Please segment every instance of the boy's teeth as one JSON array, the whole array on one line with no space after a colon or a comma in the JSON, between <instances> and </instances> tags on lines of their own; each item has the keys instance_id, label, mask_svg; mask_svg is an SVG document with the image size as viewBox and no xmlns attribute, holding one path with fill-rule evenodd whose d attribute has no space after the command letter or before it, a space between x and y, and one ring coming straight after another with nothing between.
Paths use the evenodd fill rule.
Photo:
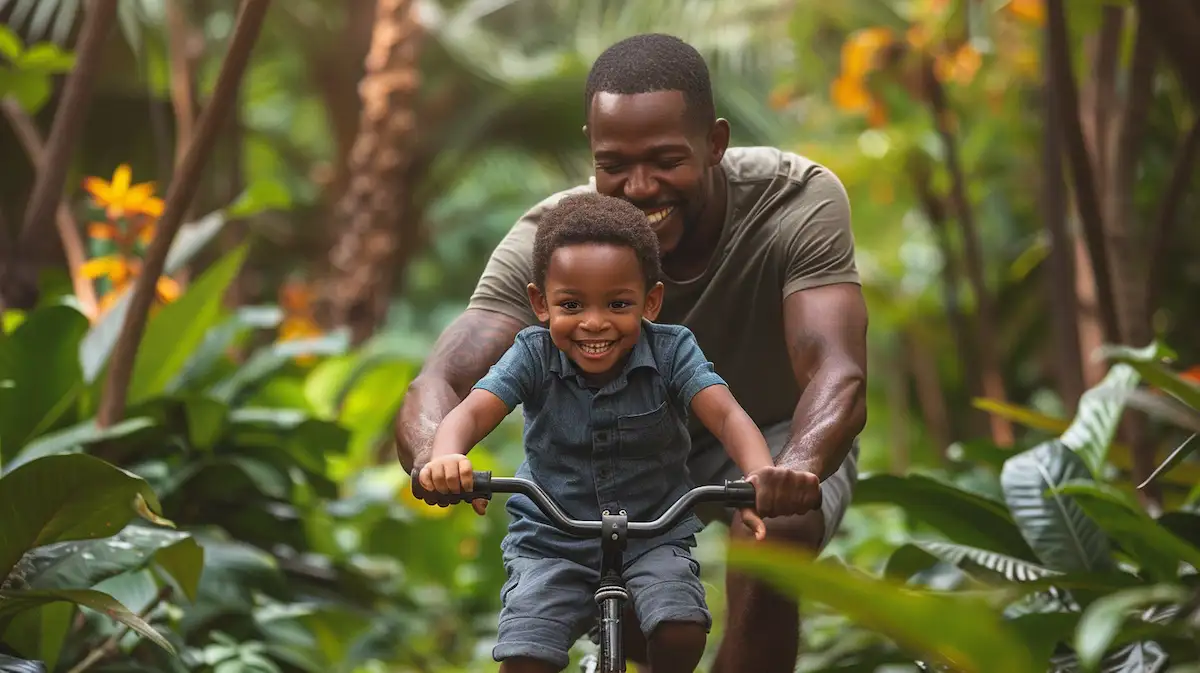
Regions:
<instances>
[{"instance_id":1,"label":"boy's teeth","mask_svg":"<svg viewBox=\"0 0 1200 673\"><path fill-rule=\"evenodd\" d=\"M593 353L600 353L606 351L611 346L612 342L610 341L599 344L593 344L581 343L579 344L580 348L586 352Z\"/></svg>"}]
</instances>

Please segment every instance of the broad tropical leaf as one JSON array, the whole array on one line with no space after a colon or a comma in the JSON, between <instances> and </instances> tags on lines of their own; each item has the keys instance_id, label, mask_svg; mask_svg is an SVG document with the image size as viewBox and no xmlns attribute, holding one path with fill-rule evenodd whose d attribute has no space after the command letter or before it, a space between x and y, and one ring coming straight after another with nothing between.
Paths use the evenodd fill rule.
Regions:
<instances>
[{"instance_id":1,"label":"broad tropical leaf","mask_svg":"<svg viewBox=\"0 0 1200 673\"><path fill-rule=\"evenodd\" d=\"M202 274L178 300L162 308L147 324L144 336L139 346L128 393L130 405L135 404L165 391L168 385L184 367L192 354L203 341L208 330L220 320L225 292L238 273L248 251L247 245L241 245Z\"/></svg>"},{"instance_id":2,"label":"broad tropical leaf","mask_svg":"<svg viewBox=\"0 0 1200 673\"><path fill-rule=\"evenodd\" d=\"M1076 628L1075 647L1080 662L1086 670L1095 670L1131 611L1135 608L1184 600L1188 595L1187 591L1179 585L1161 585L1133 588L1099 598L1085 610Z\"/></svg>"},{"instance_id":3,"label":"broad tropical leaf","mask_svg":"<svg viewBox=\"0 0 1200 673\"><path fill-rule=\"evenodd\" d=\"M101 613L129 627L172 654L176 651L163 636L141 618L131 612L123 605L104 592L90 590L40 590L0 591L0 631L5 623L18 613L44 605L64 601L86 607Z\"/></svg>"},{"instance_id":4,"label":"broad tropical leaf","mask_svg":"<svg viewBox=\"0 0 1200 673\"><path fill-rule=\"evenodd\" d=\"M0 532L0 577L7 576L19 559L30 549L61 541L102 538L113 535L138 514L162 521L155 516L161 511L156 495L142 478L84 453L49 456L27 463L0 478L0 511L5 513ZM146 504L150 510L144 512L139 509L139 501Z\"/></svg>"},{"instance_id":5,"label":"broad tropical leaf","mask_svg":"<svg viewBox=\"0 0 1200 673\"><path fill-rule=\"evenodd\" d=\"M1118 364L1111 367L1108 373L1101 382L1081 396L1074 420L1059 438L1062 444L1081 456L1092 475L1099 477L1125 406L1122 400L1114 397L1113 392L1134 390L1140 379L1138 372L1128 365Z\"/></svg>"},{"instance_id":6,"label":"broad tropical leaf","mask_svg":"<svg viewBox=\"0 0 1200 673\"><path fill-rule=\"evenodd\" d=\"M808 556L767 543L734 543L729 550L729 565L760 577L788 594L823 603L853 620L893 640L904 649L965 672L1022 673L1042 670L1035 662L1028 646L991 606L977 598L944 593L911 591L891 582L871 579L829 564L813 562Z\"/></svg>"},{"instance_id":7,"label":"broad tropical leaf","mask_svg":"<svg viewBox=\"0 0 1200 673\"><path fill-rule=\"evenodd\" d=\"M2 654L0 654L0 673L47 673L47 668L43 662L20 659Z\"/></svg>"},{"instance_id":8,"label":"broad tropical leaf","mask_svg":"<svg viewBox=\"0 0 1200 673\"><path fill-rule=\"evenodd\" d=\"M94 419L89 420L61 430L41 436L30 443L12 460L4 463L3 473L11 472L19 466L40 458L51 455L78 452L91 445L114 439L126 439L144 432L152 433L157 427L155 421L146 417L134 417L105 428L100 428Z\"/></svg>"},{"instance_id":9,"label":"broad tropical leaf","mask_svg":"<svg viewBox=\"0 0 1200 673\"><path fill-rule=\"evenodd\" d=\"M88 328L87 318L69 306L53 305L32 312L16 331L0 342L0 381L6 381L8 390L4 403L0 405L0 463L6 463L29 441L52 429L64 420L84 386L77 354L80 340Z\"/></svg>"},{"instance_id":10,"label":"broad tropical leaf","mask_svg":"<svg viewBox=\"0 0 1200 673\"><path fill-rule=\"evenodd\" d=\"M855 486L855 504L892 504L902 507L909 516L936 529L955 542L997 551L1016 557L1032 560L1036 558L1022 534L1002 504L922 475L915 474L902 477L891 475L878 475L865 478Z\"/></svg>"},{"instance_id":11,"label":"broad tropical leaf","mask_svg":"<svg viewBox=\"0 0 1200 673\"><path fill-rule=\"evenodd\" d=\"M194 597L203 564L203 551L188 533L173 530L131 524L110 538L69 541L39 547L29 552L30 567L26 576L26 583L32 589L88 589L111 577L127 572L138 570L153 562L166 566L188 597Z\"/></svg>"},{"instance_id":12,"label":"broad tropical leaf","mask_svg":"<svg viewBox=\"0 0 1200 673\"><path fill-rule=\"evenodd\" d=\"M1094 522L1125 549L1134 555L1151 577L1161 581L1176 580L1181 561L1200 569L1200 550L1179 538L1153 520L1139 507L1132 503L1112 486L1088 481L1060 484L1058 491L1071 497Z\"/></svg>"},{"instance_id":13,"label":"broad tropical leaf","mask_svg":"<svg viewBox=\"0 0 1200 673\"><path fill-rule=\"evenodd\" d=\"M969 572L977 572L980 568L1011 582L1027 582L1062 574L1037 564L988 550L950 543L931 541L922 541L915 543L922 549L937 558L960 567Z\"/></svg>"},{"instance_id":14,"label":"broad tropical leaf","mask_svg":"<svg viewBox=\"0 0 1200 673\"><path fill-rule=\"evenodd\" d=\"M1031 428L1057 434L1064 432L1070 425L1068 421L1043 414L1039 412L1014 404L1001 402L986 398L974 398L971 406L986 412Z\"/></svg>"},{"instance_id":15,"label":"broad tropical leaf","mask_svg":"<svg viewBox=\"0 0 1200 673\"><path fill-rule=\"evenodd\" d=\"M1019 529L1040 560L1049 568L1060 571L1102 572L1112 568L1109 542L1103 532L1070 497L1057 490L1062 484L1075 479L1089 479L1091 475L1082 458L1057 440L1050 440L1007 460L1001 472L1001 481L1007 504Z\"/></svg>"}]
</instances>

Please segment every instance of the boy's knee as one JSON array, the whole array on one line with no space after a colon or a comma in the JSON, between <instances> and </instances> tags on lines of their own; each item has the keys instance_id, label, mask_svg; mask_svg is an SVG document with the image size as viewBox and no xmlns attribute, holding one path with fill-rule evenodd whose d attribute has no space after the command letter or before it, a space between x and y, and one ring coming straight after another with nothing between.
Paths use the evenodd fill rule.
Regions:
<instances>
[{"instance_id":1,"label":"boy's knee","mask_svg":"<svg viewBox=\"0 0 1200 673\"><path fill-rule=\"evenodd\" d=\"M678 621L665 621L656 626L648 641L648 653L651 666L654 671L693 671L703 654L707 639L707 631L704 624Z\"/></svg>"}]
</instances>

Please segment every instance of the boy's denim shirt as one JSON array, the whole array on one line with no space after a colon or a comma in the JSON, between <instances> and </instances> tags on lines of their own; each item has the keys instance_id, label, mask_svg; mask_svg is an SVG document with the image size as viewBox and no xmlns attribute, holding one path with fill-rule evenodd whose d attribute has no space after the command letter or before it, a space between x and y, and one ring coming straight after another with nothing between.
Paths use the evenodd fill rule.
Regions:
<instances>
[{"instance_id":1,"label":"boy's denim shirt","mask_svg":"<svg viewBox=\"0 0 1200 673\"><path fill-rule=\"evenodd\" d=\"M597 521L605 509L615 513L624 508L631 521L649 521L658 517L692 486L686 465L691 446L686 421L693 396L706 387L725 383L704 356L692 332L684 326L655 324L643 319L641 335L619 375L597 391L590 388L573 362L553 344L548 328L530 326L517 333L514 344L475 387L495 393L511 410L523 404L525 457L516 475L536 481L571 518ZM600 538L575 538L557 530L527 496L513 495L505 505L512 519L503 547L508 554L565 558L599 569ZM627 564L645 551L668 541L694 546L694 534L704 527L693 514L659 539L629 539L624 558Z\"/></svg>"}]
</instances>

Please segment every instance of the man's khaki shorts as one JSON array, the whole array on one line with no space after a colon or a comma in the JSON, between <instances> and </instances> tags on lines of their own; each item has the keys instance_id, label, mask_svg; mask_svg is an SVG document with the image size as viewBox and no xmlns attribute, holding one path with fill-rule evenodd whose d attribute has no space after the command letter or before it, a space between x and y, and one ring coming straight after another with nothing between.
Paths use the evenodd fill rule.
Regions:
<instances>
[{"instance_id":1,"label":"man's khaki shorts","mask_svg":"<svg viewBox=\"0 0 1200 673\"><path fill-rule=\"evenodd\" d=\"M821 548L825 547L835 534L850 504L854 486L857 480L857 462L859 454L859 445L856 437L848 455L838 470L822 483L822 511L825 527ZM741 479L744 475L715 438L706 433L698 440L694 440L692 454L688 463L691 476L695 484L722 484L727 480ZM761 428L773 458L781 453L788 437L791 420ZM726 508L712 508L700 506L696 508L697 514L706 524L717 518L729 524L733 511Z\"/></svg>"}]
</instances>

